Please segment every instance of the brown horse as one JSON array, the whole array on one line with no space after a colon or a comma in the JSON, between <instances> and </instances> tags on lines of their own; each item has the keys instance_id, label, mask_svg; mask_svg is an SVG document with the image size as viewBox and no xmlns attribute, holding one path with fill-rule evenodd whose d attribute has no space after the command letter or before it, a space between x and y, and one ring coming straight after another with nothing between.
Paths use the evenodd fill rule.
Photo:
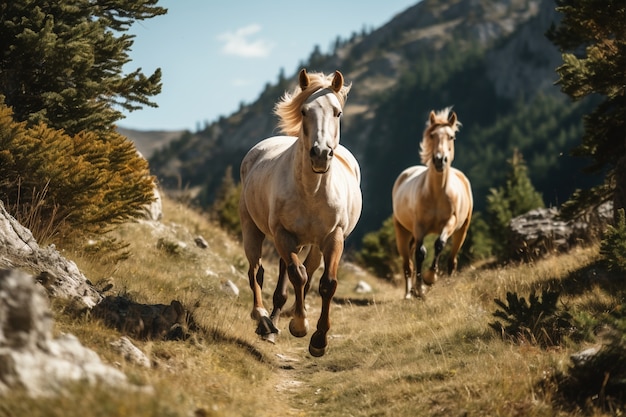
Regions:
<instances>
[{"instance_id":1,"label":"brown horse","mask_svg":"<svg viewBox=\"0 0 626 417\"><path fill-rule=\"evenodd\" d=\"M419 296L424 297L426 288L423 284L430 286L436 281L439 257L448 239L452 237L452 247L448 263L448 273L451 274L457 267L457 254L465 239L470 224L473 207L473 200L470 182L464 174L451 166L454 156L454 147L455 135L460 125L455 114L447 108L436 113L431 111L420 147L420 155L423 165L409 167L402 172L395 182L392 193L393 207L393 216L397 247L403 261L403 267L406 284L405 298L411 298L413 279ZM426 255L423 239L429 234L438 234L435 244L435 255L431 267L422 274L422 264ZM410 257L414 250L414 271L412 267Z\"/></svg>"},{"instance_id":2,"label":"brown horse","mask_svg":"<svg viewBox=\"0 0 626 417\"><path fill-rule=\"evenodd\" d=\"M344 77L338 70L330 77L320 73L308 74L304 69L299 72L299 85L293 92L285 94L275 107L275 112L280 118L279 126L285 135L268 138L255 145L244 158L241 164L241 181L243 186L239 206L245 253L249 263L248 276L254 299L251 317L258 322L257 331L263 338L273 342L278 331L277 324L282 309L287 299L286 274L293 286L295 294L294 312L288 328L295 337L304 337L308 331L308 323L304 300L313 273L324 259L324 270L319 283L322 307L316 331L310 339L309 352L316 357L324 355L327 345L327 333L330 327L329 316L330 304L336 290L338 265L343 252L345 239L356 225L361 213L362 204L360 167L352 154L340 144L340 117L350 86L344 85ZM270 316L262 303L263 269L261 262L262 244L266 236L272 239L280 257L280 268L277 286L273 296L273 310ZM300 261L298 253L308 251L304 262Z\"/></svg>"}]
</instances>

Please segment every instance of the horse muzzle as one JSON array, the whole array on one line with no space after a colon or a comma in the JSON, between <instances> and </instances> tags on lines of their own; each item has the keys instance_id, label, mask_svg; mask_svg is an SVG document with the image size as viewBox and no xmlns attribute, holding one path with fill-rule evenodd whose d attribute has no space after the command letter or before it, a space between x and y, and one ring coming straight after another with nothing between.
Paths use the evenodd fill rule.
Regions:
<instances>
[{"instance_id":1,"label":"horse muzzle","mask_svg":"<svg viewBox=\"0 0 626 417\"><path fill-rule=\"evenodd\" d=\"M433 156L432 160L435 168L438 172L442 172L447 164L448 162L448 157L440 154L437 154Z\"/></svg>"},{"instance_id":2,"label":"horse muzzle","mask_svg":"<svg viewBox=\"0 0 626 417\"><path fill-rule=\"evenodd\" d=\"M313 146L310 151L310 156L312 169L315 173L322 174L326 173L329 169L334 153L333 149L331 148L322 149L316 146Z\"/></svg>"}]
</instances>

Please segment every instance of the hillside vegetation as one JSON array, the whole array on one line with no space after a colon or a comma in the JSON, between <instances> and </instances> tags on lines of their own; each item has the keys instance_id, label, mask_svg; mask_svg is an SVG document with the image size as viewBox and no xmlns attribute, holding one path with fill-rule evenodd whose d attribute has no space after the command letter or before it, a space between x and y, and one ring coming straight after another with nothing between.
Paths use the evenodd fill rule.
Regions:
<instances>
[{"instance_id":1,"label":"hillside vegetation","mask_svg":"<svg viewBox=\"0 0 626 417\"><path fill-rule=\"evenodd\" d=\"M425 301L403 300L403 283L384 281L345 262L340 269L338 290L332 308L329 353L318 360L308 354L308 336L300 340L289 335L287 317L280 321L281 332L275 345L259 340L249 315L252 304L241 245L199 213L166 198L163 223L141 222L117 226L113 234L129 242L129 256L116 259L90 254L79 245L64 251L99 288L112 284L109 294L125 296L139 303L165 303L178 299L190 310L197 327L185 341L132 340L149 357L151 369L128 363L109 346L123 334L93 317L74 313L69 305L54 301L56 332L70 332L112 364L124 371L132 382L145 389L134 391L76 385L54 398L30 399L18 393L2 400L0 416L258 416L282 415L305 416L391 416L414 415L447 416L579 416L582 408L593 416L616 415L625 410L609 396L588 398L588 404L565 401L559 382L571 365L570 354L600 342L593 329L605 329L610 317L624 317L624 279L606 272L599 261L597 247L584 248L532 264L488 269L475 265L436 283ZM561 343L544 347L531 337L519 340L504 338L490 327L498 306L493 299L506 300L507 291L524 296L544 290L559 291L558 310L570 313L570 328ZM271 255L266 260L265 297L270 306L277 264ZM309 318L316 321L321 301L315 290L307 298ZM236 298L220 288L229 279L242 290ZM360 279L373 286L373 293L359 294L353 290ZM201 249L192 243L199 234L208 241L208 249Z\"/></svg>"}]
</instances>

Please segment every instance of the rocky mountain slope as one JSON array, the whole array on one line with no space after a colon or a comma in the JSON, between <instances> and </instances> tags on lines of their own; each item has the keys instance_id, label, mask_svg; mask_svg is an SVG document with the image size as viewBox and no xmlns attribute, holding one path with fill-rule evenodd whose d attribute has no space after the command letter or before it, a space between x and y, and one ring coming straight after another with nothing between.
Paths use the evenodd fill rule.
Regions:
<instances>
[{"instance_id":1,"label":"rocky mountain slope","mask_svg":"<svg viewBox=\"0 0 626 417\"><path fill-rule=\"evenodd\" d=\"M573 147L572 139L580 129L583 107L569 104L555 83L557 77L555 71L561 60L559 51L545 38L544 33L558 18L553 0L457 0L446 2L423 0L378 29L342 42L328 55L313 54L304 64L309 71L331 72L338 68L353 86L344 112L341 142L354 152L362 167L365 204L362 218L355 233L357 239L369 230L374 230L391 214L389 193L394 179L404 167L418 163L418 146L428 111L453 105L464 127L459 135L457 158L453 165L467 172L473 184L477 210L482 210L489 189L498 185L514 148L520 148L529 164L533 182L537 182L547 204L562 203L578 184L571 180L581 165L558 159ZM227 168L231 166L236 178L240 160L249 148L262 139L276 133L276 119L271 109L284 91L293 88L296 77L296 73L268 85L256 101L194 133L186 132L150 157L152 169L166 190L189 189L202 205L210 204ZM545 144L547 138L567 136L554 143ZM525 143L515 135L520 128L522 137L529 138ZM516 117L527 119L521 128ZM534 131L539 128L546 129L542 136ZM533 114L532 109L541 109L542 113Z\"/></svg>"}]
</instances>

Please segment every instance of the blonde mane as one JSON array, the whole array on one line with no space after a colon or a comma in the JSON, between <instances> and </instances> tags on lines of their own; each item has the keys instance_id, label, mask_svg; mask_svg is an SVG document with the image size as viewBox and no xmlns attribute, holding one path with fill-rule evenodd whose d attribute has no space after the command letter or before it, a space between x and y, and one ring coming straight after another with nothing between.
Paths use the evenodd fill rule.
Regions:
<instances>
[{"instance_id":1,"label":"blonde mane","mask_svg":"<svg viewBox=\"0 0 626 417\"><path fill-rule=\"evenodd\" d=\"M423 164L427 165L431 159L433 151L432 145L433 141L429 140L434 130L442 126L449 126L455 134L462 125L455 117L454 123L450 123L450 113L453 107L447 107L436 112L431 112L434 116L434 121L429 117L424 131L422 140L420 144L420 157Z\"/></svg>"},{"instance_id":2,"label":"blonde mane","mask_svg":"<svg viewBox=\"0 0 626 417\"><path fill-rule=\"evenodd\" d=\"M309 73L310 80L309 85L303 90L298 86L291 92L285 92L281 99L274 107L274 112L279 118L278 127L281 133L290 136L299 136L302 123L301 107L308 98L318 90L331 87L334 73L327 76L322 73ZM334 93L338 99L343 109L351 85L344 85L338 93Z\"/></svg>"}]
</instances>

